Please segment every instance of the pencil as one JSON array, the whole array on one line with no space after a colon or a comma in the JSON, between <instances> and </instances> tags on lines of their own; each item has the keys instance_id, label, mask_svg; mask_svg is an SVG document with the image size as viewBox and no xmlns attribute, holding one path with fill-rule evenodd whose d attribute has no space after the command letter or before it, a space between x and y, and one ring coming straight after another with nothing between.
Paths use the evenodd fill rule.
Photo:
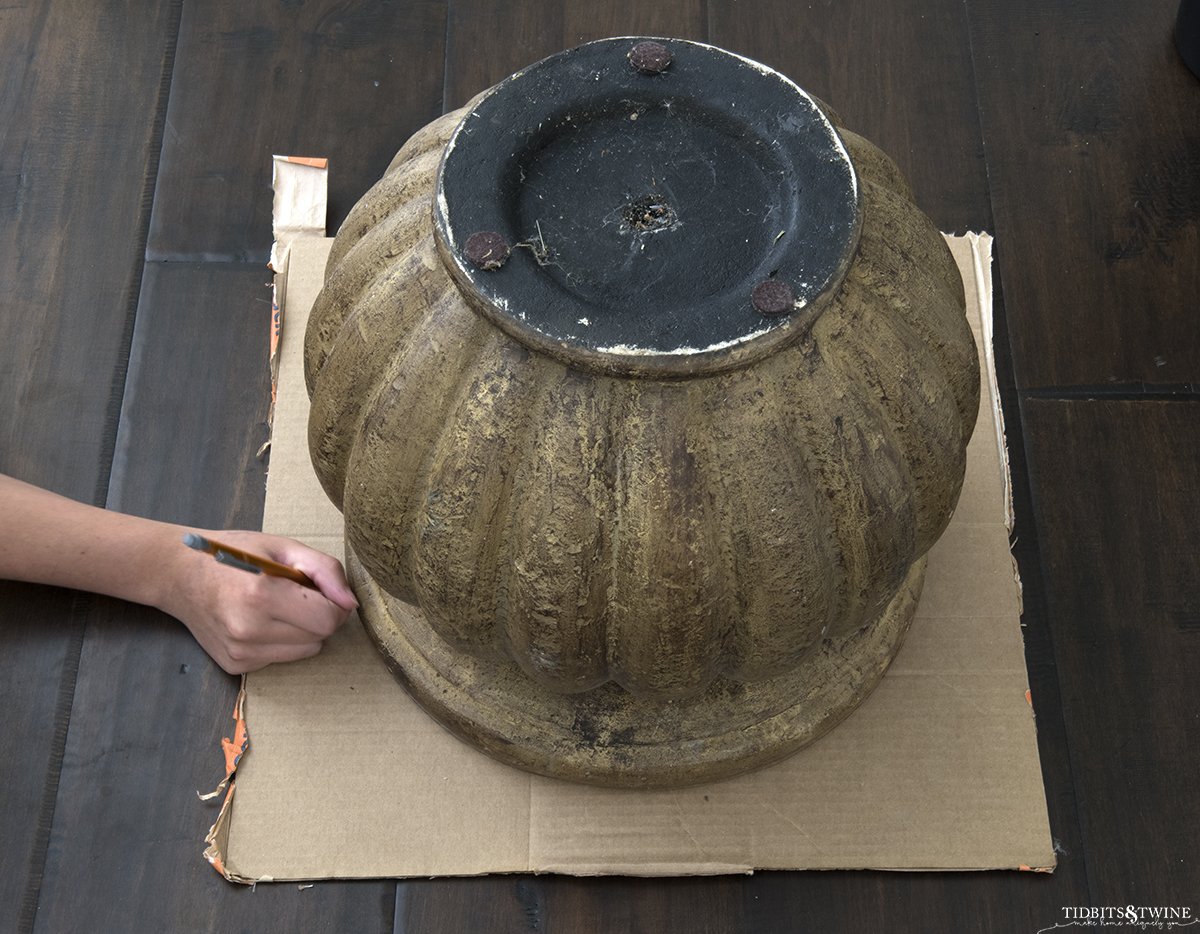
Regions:
<instances>
[{"instance_id":1,"label":"pencil","mask_svg":"<svg viewBox=\"0 0 1200 934\"><path fill-rule=\"evenodd\" d=\"M316 584L303 572L265 557L248 552L190 532L184 535L183 542L188 546L196 550L212 554L219 563L255 574L264 573L271 576L286 578L310 589L317 590Z\"/></svg>"}]
</instances>

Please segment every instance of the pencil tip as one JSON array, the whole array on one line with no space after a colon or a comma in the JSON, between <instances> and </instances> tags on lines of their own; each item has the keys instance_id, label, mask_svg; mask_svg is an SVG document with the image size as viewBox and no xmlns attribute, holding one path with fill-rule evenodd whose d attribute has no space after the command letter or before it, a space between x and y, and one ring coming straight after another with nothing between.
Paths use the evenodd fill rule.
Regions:
<instances>
[{"instance_id":1,"label":"pencil tip","mask_svg":"<svg viewBox=\"0 0 1200 934\"><path fill-rule=\"evenodd\" d=\"M184 544L196 550L207 550L207 541L201 536L191 532L184 533L183 540Z\"/></svg>"}]
</instances>

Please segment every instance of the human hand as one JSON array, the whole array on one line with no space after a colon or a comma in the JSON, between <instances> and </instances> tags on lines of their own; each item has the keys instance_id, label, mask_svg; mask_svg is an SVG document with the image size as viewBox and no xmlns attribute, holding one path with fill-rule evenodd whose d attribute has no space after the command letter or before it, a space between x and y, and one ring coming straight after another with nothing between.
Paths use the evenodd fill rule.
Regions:
<instances>
[{"instance_id":1,"label":"human hand","mask_svg":"<svg viewBox=\"0 0 1200 934\"><path fill-rule=\"evenodd\" d=\"M307 574L320 590L316 591L286 579L263 574L253 574L217 563L211 556L186 549L180 541L168 563L167 586L157 606L182 621L204 649L224 670L234 675L256 670L269 664L309 658L319 652L323 642L339 628L358 604L346 581L341 564L333 558L290 539L249 531L218 531L210 534L217 540L295 568Z\"/></svg>"}]
</instances>

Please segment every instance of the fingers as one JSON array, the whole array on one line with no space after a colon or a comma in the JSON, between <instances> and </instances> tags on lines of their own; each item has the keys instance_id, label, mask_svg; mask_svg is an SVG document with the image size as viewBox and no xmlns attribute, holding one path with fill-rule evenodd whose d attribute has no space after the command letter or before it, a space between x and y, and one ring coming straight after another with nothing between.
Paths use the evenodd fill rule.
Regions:
<instances>
[{"instance_id":1,"label":"fingers","mask_svg":"<svg viewBox=\"0 0 1200 934\"><path fill-rule=\"evenodd\" d=\"M276 629L291 628L319 639L329 638L348 618L349 610L327 599L324 594L281 578L260 575L251 579L249 601L256 631L250 638L261 641L265 636L265 630L274 624Z\"/></svg>"},{"instance_id":2,"label":"fingers","mask_svg":"<svg viewBox=\"0 0 1200 934\"><path fill-rule=\"evenodd\" d=\"M342 564L330 556L289 539L276 539L271 543L274 551L274 559L302 571L311 578L324 597L344 610L350 611L358 608L358 603L348 584Z\"/></svg>"},{"instance_id":3,"label":"fingers","mask_svg":"<svg viewBox=\"0 0 1200 934\"><path fill-rule=\"evenodd\" d=\"M253 575L189 554L191 562L180 576L181 583L164 607L184 621L207 652L228 672L239 675L271 664L308 658L320 652L323 641L335 633L358 605L338 560L293 540L259 533L226 530L212 533L217 540L304 571L319 589L315 590L287 579L264 574Z\"/></svg>"},{"instance_id":4,"label":"fingers","mask_svg":"<svg viewBox=\"0 0 1200 934\"><path fill-rule=\"evenodd\" d=\"M251 551L256 551L276 561L297 569L308 575L327 599L347 611L358 609L358 603L347 581L341 563L331 556L291 539L262 533L244 532L226 532L215 534L228 536L230 542Z\"/></svg>"}]
</instances>

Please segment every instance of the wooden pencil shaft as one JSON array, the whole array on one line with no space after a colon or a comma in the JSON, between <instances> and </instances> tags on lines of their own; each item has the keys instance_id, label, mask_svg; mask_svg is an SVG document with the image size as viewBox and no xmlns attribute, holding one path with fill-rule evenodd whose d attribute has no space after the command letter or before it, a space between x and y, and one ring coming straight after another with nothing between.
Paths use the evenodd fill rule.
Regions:
<instances>
[{"instance_id":1,"label":"wooden pencil shaft","mask_svg":"<svg viewBox=\"0 0 1200 934\"><path fill-rule=\"evenodd\" d=\"M190 547L213 555L219 559L222 554L238 562L221 561L229 566L248 571L252 569L272 576L286 578L311 589L318 589L312 579L301 571L268 558L189 532L184 538L184 542Z\"/></svg>"}]
</instances>

